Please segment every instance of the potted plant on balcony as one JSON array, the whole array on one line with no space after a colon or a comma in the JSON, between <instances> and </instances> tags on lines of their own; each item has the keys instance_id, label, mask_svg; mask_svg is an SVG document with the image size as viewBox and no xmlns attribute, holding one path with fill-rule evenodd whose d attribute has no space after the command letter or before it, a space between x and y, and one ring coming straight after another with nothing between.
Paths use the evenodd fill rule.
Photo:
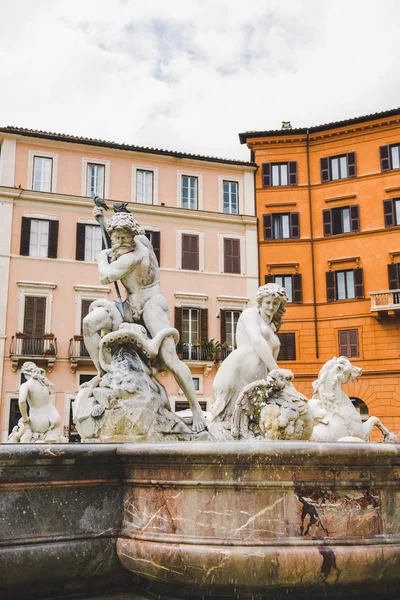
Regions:
<instances>
[{"instance_id":1,"label":"potted plant on balcony","mask_svg":"<svg viewBox=\"0 0 400 600\"><path fill-rule=\"evenodd\" d=\"M177 343L176 348L177 354L179 359L182 360L183 356L184 341L183 343L181 340Z\"/></svg>"},{"instance_id":2,"label":"potted plant on balcony","mask_svg":"<svg viewBox=\"0 0 400 600\"><path fill-rule=\"evenodd\" d=\"M210 339L212 340L205 341L203 344L203 352L206 360L216 362L219 349L221 345L220 342L219 342L214 339Z\"/></svg>"}]
</instances>

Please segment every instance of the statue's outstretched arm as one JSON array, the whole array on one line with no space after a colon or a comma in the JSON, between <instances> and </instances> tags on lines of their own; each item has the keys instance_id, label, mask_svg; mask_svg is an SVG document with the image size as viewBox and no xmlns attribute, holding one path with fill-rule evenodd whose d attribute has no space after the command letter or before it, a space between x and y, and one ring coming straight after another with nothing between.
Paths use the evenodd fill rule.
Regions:
<instances>
[{"instance_id":1,"label":"statue's outstretched arm","mask_svg":"<svg viewBox=\"0 0 400 600\"><path fill-rule=\"evenodd\" d=\"M273 356L269 343L262 335L259 326L258 319L252 314L242 315L242 322L252 347L266 366L269 372L273 369L279 368Z\"/></svg>"},{"instance_id":2,"label":"statue's outstretched arm","mask_svg":"<svg viewBox=\"0 0 400 600\"><path fill-rule=\"evenodd\" d=\"M103 250L100 255L98 264L101 283L106 284L119 280L133 270L140 264L144 257L144 255L140 248L136 248L135 250L123 255L111 263L108 263L109 250Z\"/></svg>"}]
</instances>

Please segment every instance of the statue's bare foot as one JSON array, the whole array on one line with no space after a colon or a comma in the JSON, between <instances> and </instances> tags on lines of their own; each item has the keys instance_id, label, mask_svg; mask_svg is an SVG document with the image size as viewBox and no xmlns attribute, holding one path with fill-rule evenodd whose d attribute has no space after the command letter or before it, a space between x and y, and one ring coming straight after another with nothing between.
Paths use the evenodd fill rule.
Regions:
<instances>
[{"instance_id":1,"label":"statue's bare foot","mask_svg":"<svg viewBox=\"0 0 400 600\"><path fill-rule=\"evenodd\" d=\"M193 416L192 431L199 433L204 430L207 429L207 425L204 417L202 413L198 414L194 413Z\"/></svg>"}]
</instances>

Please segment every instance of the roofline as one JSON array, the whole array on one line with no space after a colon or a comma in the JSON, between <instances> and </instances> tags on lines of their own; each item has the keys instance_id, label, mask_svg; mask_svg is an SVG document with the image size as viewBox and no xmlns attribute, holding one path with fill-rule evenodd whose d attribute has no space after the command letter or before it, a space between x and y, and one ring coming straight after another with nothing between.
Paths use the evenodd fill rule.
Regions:
<instances>
[{"instance_id":1,"label":"roofline","mask_svg":"<svg viewBox=\"0 0 400 600\"><path fill-rule=\"evenodd\" d=\"M274 137L289 136L303 134L320 132L325 130L334 129L351 125L355 125L359 123L400 115L400 108L390 110L371 114L341 121L332 122L316 126L286 130L251 131L247 132L239 133L239 139L241 144L245 144L248 139L262 137Z\"/></svg>"},{"instance_id":2,"label":"roofline","mask_svg":"<svg viewBox=\"0 0 400 600\"><path fill-rule=\"evenodd\" d=\"M102 147L128 151L140 152L148 154L169 156L180 159L185 159L222 164L250 167L256 168L255 163L251 162L232 159L227 159L211 156L207 156L180 152L161 149L144 147L96 139L88 138L38 130L33 130L11 126L0 127L0 133L19 135L34 138L39 138L56 141L88 145L98 147Z\"/></svg>"}]
</instances>

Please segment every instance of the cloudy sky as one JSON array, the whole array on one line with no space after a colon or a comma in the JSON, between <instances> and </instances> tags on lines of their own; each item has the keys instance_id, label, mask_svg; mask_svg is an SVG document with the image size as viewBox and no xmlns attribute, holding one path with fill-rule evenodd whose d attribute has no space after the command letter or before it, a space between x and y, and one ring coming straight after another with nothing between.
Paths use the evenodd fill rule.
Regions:
<instances>
[{"instance_id":1,"label":"cloudy sky","mask_svg":"<svg viewBox=\"0 0 400 600\"><path fill-rule=\"evenodd\" d=\"M400 106L400 58L399 45L400 1L391 0L225 0L0 0L0 124L60 132L146 146L247 160L249 151L238 143L238 132L280 128L282 120L291 120L293 127L309 126L389 109Z\"/></svg>"}]
</instances>

